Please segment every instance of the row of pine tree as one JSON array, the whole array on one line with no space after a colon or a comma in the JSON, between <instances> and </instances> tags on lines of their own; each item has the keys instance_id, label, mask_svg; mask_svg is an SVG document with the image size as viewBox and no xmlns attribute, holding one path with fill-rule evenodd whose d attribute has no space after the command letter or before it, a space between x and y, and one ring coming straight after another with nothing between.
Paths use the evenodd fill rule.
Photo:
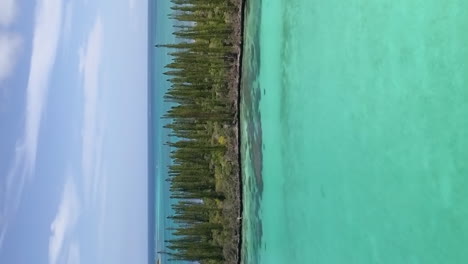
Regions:
<instances>
[{"instance_id":1,"label":"row of pine tree","mask_svg":"<svg viewBox=\"0 0 468 264\"><path fill-rule=\"evenodd\" d=\"M168 48L173 60L166 68L171 86L164 99L173 105L165 115L171 122L165 127L171 130L171 142L166 143L171 147L172 164L169 168L169 178L172 197L178 201L173 205L174 215L168 217L176 223L176 227L171 229L174 238L167 241L167 252L173 260L197 261L201 263L228 263L233 261L228 255L233 249L226 246L232 231L226 227L226 217L224 207L228 203L232 203L227 196L224 189L220 187L225 179L233 175L224 175L218 157L223 157L230 146L229 134L222 131L231 129L235 122L237 110L229 96L233 78L232 73L236 66L238 56L233 39L234 25L232 18L237 15L239 7L229 0L171 0L173 13L169 15L174 21L175 35L178 40L175 44L157 45L162 48Z\"/></svg>"}]
</instances>

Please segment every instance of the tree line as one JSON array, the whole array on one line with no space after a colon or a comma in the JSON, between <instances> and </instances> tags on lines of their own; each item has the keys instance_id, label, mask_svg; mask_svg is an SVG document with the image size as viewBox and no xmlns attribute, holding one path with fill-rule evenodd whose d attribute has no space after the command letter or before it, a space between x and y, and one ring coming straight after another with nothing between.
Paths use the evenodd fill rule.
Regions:
<instances>
[{"instance_id":1,"label":"tree line","mask_svg":"<svg viewBox=\"0 0 468 264\"><path fill-rule=\"evenodd\" d=\"M234 26L231 18L239 11L236 4L228 0L171 0L172 4L170 17L174 20L174 34L178 41L172 44L157 45L157 47L170 49L168 54L172 56L172 62L165 67L171 86L164 99L172 105L164 116L171 121L165 127L171 130L170 135L173 140L166 143L170 146L172 163L169 167L170 196L178 201L173 205L174 215L168 217L177 225L170 229L174 238L166 241L168 254L175 260L197 261L201 263L223 263L227 262L225 239L229 239L224 212L224 208L230 201L226 194L223 181L230 175L226 175L224 155L230 146L228 130L232 128L237 109L233 108L232 99L228 96L232 79L232 70L235 66L238 55L234 48L233 39Z\"/></svg>"}]
</instances>

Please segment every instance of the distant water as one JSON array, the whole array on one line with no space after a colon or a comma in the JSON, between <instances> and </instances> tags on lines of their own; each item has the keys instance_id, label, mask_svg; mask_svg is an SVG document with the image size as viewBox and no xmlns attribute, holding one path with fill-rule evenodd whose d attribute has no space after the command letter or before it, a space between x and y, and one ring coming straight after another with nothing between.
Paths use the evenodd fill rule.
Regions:
<instances>
[{"instance_id":1,"label":"distant water","mask_svg":"<svg viewBox=\"0 0 468 264\"><path fill-rule=\"evenodd\" d=\"M149 0L149 15L150 19L149 24L149 65L150 77L149 84L150 93L149 104L150 106L149 113L151 125L150 130L152 141L150 153L151 154L150 171L154 180L155 200L153 212L155 214L154 223L155 234L154 243L149 243L155 246L153 254L156 258L160 258L161 263L168 263L169 256L166 254L157 254L157 252L167 252L165 240L172 239L171 232L166 229L169 227L174 227L174 223L167 217L173 213L171 206L174 201L170 199L169 183L166 180L168 176L168 165L172 162L169 156L170 148L165 144L169 139L169 130L162 128L168 123L168 119L162 119L162 117L170 107L169 103L164 102L164 96L170 86L167 76L163 74L165 65L171 62L172 57L167 54L169 50L161 48L155 48L154 44L161 44L174 43L176 40L173 34L173 22L167 17L171 12L171 1ZM187 262L176 261L172 261L174 264ZM150 263L155 263L155 261L150 261Z\"/></svg>"},{"instance_id":2,"label":"distant water","mask_svg":"<svg viewBox=\"0 0 468 264\"><path fill-rule=\"evenodd\" d=\"M379 263L419 263L423 264L468 263L468 0L382 0L378 1L356 0L248 0L241 112L244 185L244 264L301 263L354 264Z\"/></svg>"}]
</instances>

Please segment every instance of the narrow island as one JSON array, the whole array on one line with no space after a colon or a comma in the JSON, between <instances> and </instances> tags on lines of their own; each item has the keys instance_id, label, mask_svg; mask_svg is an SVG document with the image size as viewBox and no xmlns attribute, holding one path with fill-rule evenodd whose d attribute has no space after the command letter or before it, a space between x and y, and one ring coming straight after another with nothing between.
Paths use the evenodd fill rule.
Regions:
<instances>
[{"instance_id":1,"label":"narrow island","mask_svg":"<svg viewBox=\"0 0 468 264\"><path fill-rule=\"evenodd\" d=\"M164 252L173 260L197 261L203 264L230 263L240 263L242 211L242 190L240 170L239 141L239 99L242 41L243 0L171 0L173 13L169 15L174 20L176 43L157 45L155 47L168 49L168 54L174 58L166 67L171 86L164 99L173 106L164 116L171 122L164 127L171 130L171 141L167 143L171 149L172 165L169 166L169 175L171 198L177 200L173 207L175 214L170 217L176 225L170 229L174 238L166 241L167 248Z\"/></svg>"}]
</instances>

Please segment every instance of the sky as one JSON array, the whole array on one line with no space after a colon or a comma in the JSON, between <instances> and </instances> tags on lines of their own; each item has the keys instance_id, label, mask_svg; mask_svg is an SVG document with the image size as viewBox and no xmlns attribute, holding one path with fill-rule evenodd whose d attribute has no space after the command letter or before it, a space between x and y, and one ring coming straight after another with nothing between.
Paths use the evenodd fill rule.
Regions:
<instances>
[{"instance_id":1,"label":"sky","mask_svg":"<svg viewBox=\"0 0 468 264\"><path fill-rule=\"evenodd\" d=\"M147 263L147 115L147 0L0 0L0 263L70 264Z\"/></svg>"}]
</instances>

